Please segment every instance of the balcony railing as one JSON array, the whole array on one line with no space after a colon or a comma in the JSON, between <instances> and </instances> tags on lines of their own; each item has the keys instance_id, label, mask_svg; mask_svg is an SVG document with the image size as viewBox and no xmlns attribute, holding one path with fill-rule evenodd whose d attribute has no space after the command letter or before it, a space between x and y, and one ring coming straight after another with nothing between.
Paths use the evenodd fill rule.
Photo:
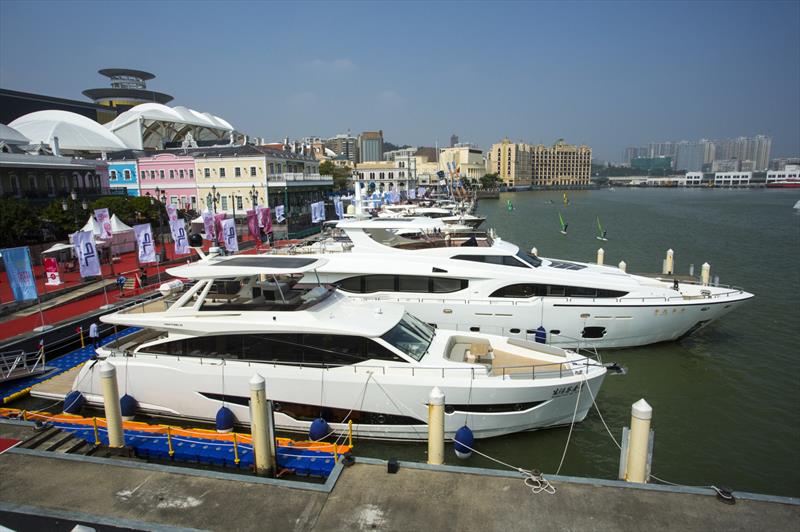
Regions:
<instances>
[{"instance_id":1,"label":"balcony railing","mask_svg":"<svg viewBox=\"0 0 800 532\"><path fill-rule=\"evenodd\" d=\"M300 181L328 181L332 182L333 180L332 176L328 175L313 174L295 173L282 173L278 174L268 174L268 182L277 182Z\"/></svg>"}]
</instances>

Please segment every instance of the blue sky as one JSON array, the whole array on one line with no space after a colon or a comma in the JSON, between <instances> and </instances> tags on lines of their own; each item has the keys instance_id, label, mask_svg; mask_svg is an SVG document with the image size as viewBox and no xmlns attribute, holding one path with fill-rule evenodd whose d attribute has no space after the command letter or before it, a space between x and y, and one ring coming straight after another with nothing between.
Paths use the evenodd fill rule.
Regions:
<instances>
[{"instance_id":1,"label":"blue sky","mask_svg":"<svg viewBox=\"0 0 800 532\"><path fill-rule=\"evenodd\" d=\"M505 136L515 140L550 143L559 138L592 146L597 159L619 160L625 146L657 141L763 134L773 135L773 156L800 155L800 2L421 2L292 3L288 2L1 2L0 7L0 87L82 100L81 90L107 85L95 71L107 67L139 68L158 75L148 87L175 95L174 103L223 116L241 131L271 139L383 129L387 141L420 145L448 142L451 133L485 147Z\"/></svg>"}]
</instances>

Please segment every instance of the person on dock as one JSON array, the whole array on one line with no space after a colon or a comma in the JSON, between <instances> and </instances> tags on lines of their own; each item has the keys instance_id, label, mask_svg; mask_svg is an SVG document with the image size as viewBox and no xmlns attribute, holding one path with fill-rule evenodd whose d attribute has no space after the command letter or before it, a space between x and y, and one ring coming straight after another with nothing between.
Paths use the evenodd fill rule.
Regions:
<instances>
[{"instance_id":1,"label":"person on dock","mask_svg":"<svg viewBox=\"0 0 800 532\"><path fill-rule=\"evenodd\" d=\"M122 296L123 294L124 286L126 281L126 277L122 275L121 275L117 278L116 283L117 284L119 291L119 295Z\"/></svg>"},{"instance_id":2,"label":"person on dock","mask_svg":"<svg viewBox=\"0 0 800 532\"><path fill-rule=\"evenodd\" d=\"M97 322L93 322L89 328L89 336L92 342L92 345L95 350L97 346L99 339L99 332Z\"/></svg>"},{"instance_id":3,"label":"person on dock","mask_svg":"<svg viewBox=\"0 0 800 532\"><path fill-rule=\"evenodd\" d=\"M139 273L140 281L140 286L142 287L146 286L148 278L147 275L146 270L144 267L140 267Z\"/></svg>"}]
</instances>

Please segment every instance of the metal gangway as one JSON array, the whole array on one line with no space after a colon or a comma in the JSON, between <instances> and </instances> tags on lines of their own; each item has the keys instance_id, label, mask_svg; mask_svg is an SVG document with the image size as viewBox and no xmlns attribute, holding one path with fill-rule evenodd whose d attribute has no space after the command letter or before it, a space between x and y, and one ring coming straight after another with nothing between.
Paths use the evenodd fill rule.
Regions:
<instances>
[{"instance_id":1,"label":"metal gangway","mask_svg":"<svg viewBox=\"0 0 800 532\"><path fill-rule=\"evenodd\" d=\"M4 352L0 352L0 383L2 383L22 378L39 375L49 371L45 364L45 358L44 349L40 348L37 352L25 352L21 350Z\"/></svg>"}]
</instances>

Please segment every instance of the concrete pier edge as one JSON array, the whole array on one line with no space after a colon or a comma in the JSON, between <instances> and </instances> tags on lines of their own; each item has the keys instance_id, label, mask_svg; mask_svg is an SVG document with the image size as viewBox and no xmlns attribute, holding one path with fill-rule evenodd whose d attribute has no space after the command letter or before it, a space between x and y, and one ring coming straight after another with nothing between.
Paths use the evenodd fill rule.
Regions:
<instances>
[{"instance_id":1,"label":"concrete pier edge","mask_svg":"<svg viewBox=\"0 0 800 532\"><path fill-rule=\"evenodd\" d=\"M336 464L331 474L324 484L318 484L206 470L152 463L125 461L92 456L72 455L26 449L15 447L5 452L11 453L80 462L85 462L170 473L243 482L272 485L296 489L330 493L333 489L344 467L341 461ZM709 488L655 484L637 484L616 480L545 474L543 475L548 481L621 488L709 496L716 496L716 492ZM518 472L484 468L447 465L433 465L417 462L399 461L399 465L404 468L509 478L522 478ZM800 498L735 491L734 496L739 499L800 506ZM386 466L389 460L364 457L354 457L357 463ZM1 419L0 423L34 426L33 422L28 421Z\"/></svg>"},{"instance_id":2,"label":"concrete pier edge","mask_svg":"<svg viewBox=\"0 0 800 532\"><path fill-rule=\"evenodd\" d=\"M52 508L7 503L0 501L0 512L6 512L67 521L125 528L146 530L156 532L201 532L202 529L179 527L144 521L121 518L109 517L81 512L61 510Z\"/></svg>"}]
</instances>

